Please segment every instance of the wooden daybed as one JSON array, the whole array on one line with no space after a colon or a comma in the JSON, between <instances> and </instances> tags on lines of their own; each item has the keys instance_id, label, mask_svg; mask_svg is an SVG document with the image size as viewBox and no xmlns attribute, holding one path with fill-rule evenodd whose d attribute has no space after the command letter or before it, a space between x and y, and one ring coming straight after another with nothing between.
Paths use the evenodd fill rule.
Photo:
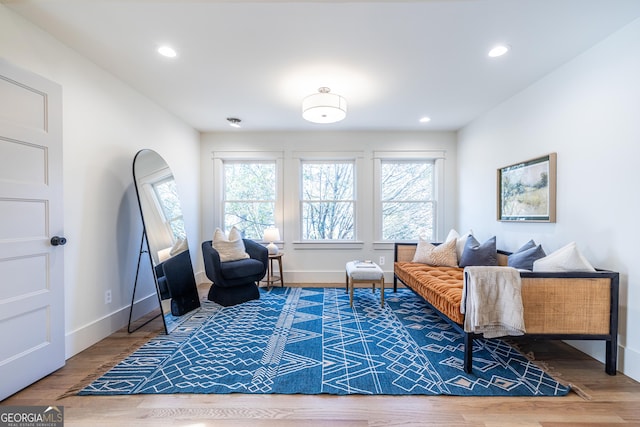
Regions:
<instances>
[{"instance_id":1,"label":"wooden daybed","mask_svg":"<svg viewBox=\"0 0 640 427\"><path fill-rule=\"evenodd\" d=\"M585 340L601 340L606 342L605 372L610 375L615 375L617 370L617 341L619 274L611 271L599 270L595 272L521 272L522 294L526 332L525 337L534 339ZM453 326L464 338L464 371L470 374L472 370L472 351L474 338L480 338L480 335L463 331L464 315L460 313L463 285L463 268L437 267L412 262L417 243L396 243L394 253L394 292L399 281L423 298L442 318ZM507 265L508 252L498 251L498 265Z\"/></svg>"}]
</instances>

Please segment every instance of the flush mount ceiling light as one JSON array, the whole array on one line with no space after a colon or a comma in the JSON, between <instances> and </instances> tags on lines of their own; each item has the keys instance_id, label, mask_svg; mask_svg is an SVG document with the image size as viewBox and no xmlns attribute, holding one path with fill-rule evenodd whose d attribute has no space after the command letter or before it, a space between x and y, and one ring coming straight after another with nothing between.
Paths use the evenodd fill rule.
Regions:
<instances>
[{"instance_id":1,"label":"flush mount ceiling light","mask_svg":"<svg viewBox=\"0 0 640 427\"><path fill-rule=\"evenodd\" d=\"M497 45L490 50L488 54L489 57L497 57L501 56L505 54L510 50L510 46L506 45Z\"/></svg>"},{"instance_id":2,"label":"flush mount ceiling light","mask_svg":"<svg viewBox=\"0 0 640 427\"><path fill-rule=\"evenodd\" d=\"M226 119L231 127L240 128L241 119L236 118L232 117L230 117Z\"/></svg>"},{"instance_id":3,"label":"flush mount ceiling light","mask_svg":"<svg viewBox=\"0 0 640 427\"><path fill-rule=\"evenodd\" d=\"M343 120L346 116L346 110L347 108L346 101L342 96L330 93L330 88L326 87L319 87L318 93L305 97L302 103L302 112L303 118L311 122L324 124L337 122Z\"/></svg>"},{"instance_id":4,"label":"flush mount ceiling light","mask_svg":"<svg viewBox=\"0 0 640 427\"><path fill-rule=\"evenodd\" d=\"M431 121L431 118L427 116L423 116L425 117L421 117L419 120L420 123L427 123Z\"/></svg>"},{"instance_id":5,"label":"flush mount ceiling light","mask_svg":"<svg viewBox=\"0 0 640 427\"><path fill-rule=\"evenodd\" d=\"M162 46L157 49L158 53L164 56L169 58L173 58L177 56L177 55L176 51L172 48L168 46L164 45L166 46Z\"/></svg>"}]
</instances>

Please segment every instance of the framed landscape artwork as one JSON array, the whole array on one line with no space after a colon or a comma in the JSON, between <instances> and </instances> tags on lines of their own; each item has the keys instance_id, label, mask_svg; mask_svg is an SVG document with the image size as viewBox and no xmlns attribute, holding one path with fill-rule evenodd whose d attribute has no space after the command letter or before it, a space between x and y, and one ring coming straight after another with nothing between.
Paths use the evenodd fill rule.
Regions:
<instances>
[{"instance_id":1,"label":"framed landscape artwork","mask_svg":"<svg viewBox=\"0 0 640 427\"><path fill-rule=\"evenodd\" d=\"M504 167L497 170L497 220L502 221L543 222L556 222L556 153L552 153L545 156Z\"/></svg>"}]
</instances>

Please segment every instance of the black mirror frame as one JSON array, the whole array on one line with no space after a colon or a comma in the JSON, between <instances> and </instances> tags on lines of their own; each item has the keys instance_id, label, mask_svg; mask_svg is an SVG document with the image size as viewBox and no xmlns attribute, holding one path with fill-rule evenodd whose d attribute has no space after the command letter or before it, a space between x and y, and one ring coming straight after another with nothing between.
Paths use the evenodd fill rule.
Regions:
<instances>
[{"instance_id":1,"label":"black mirror frame","mask_svg":"<svg viewBox=\"0 0 640 427\"><path fill-rule=\"evenodd\" d=\"M145 209L142 202L141 190L136 172L136 163L143 154L148 153L155 155L158 159L162 160L169 170L171 170L166 161L155 151L148 149L144 149L137 152L134 158L132 168L134 184L143 227L138 259L138 263L136 273L130 309L129 317L128 332L132 333L156 318L157 316L148 319L143 323L132 329L132 317L134 304L140 269L140 264L145 251L147 254L156 290L160 312L163 322L165 333L168 334L176 327L170 327L171 325L176 326L173 321L170 326L167 321L167 316L172 315L170 310L167 314L163 307L163 301L162 294L159 283L159 279L156 268L163 262L156 263L152 256L148 233L149 231L145 218ZM194 308L199 308L199 300L197 287L190 291L195 293L194 297L198 306ZM193 268L189 268L189 273L194 276ZM187 280L195 285L195 278L192 280Z\"/></svg>"}]
</instances>

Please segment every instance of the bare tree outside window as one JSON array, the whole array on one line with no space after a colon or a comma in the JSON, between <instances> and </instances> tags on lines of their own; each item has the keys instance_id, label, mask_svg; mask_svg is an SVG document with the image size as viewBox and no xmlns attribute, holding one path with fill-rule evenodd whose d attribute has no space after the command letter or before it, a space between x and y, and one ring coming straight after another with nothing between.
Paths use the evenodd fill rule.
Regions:
<instances>
[{"instance_id":1,"label":"bare tree outside window","mask_svg":"<svg viewBox=\"0 0 640 427\"><path fill-rule=\"evenodd\" d=\"M434 165L432 161L399 161L383 160L381 164L381 176L380 189L381 193L382 235L383 240L417 240L419 236L432 241L435 219L434 180Z\"/></svg>"},{"instance_id":2,"label":"bare tree outside window","mask_svg":"<svg viewBox=\"0 0 640 427\"><path fill-rule=\"evenodd\" d=\"M302 240L355 240L355 163L351 161L304 162L301 164L302 176L301 214L302 222Z\"/></svg>"},{"instance_id":3,"label":"bare tree outside window","mask_svg":"<svg viewBox=\"0 0 640 427\"><path fill-rule=\"evenodd\" d=\"M240 230L245 238L262 240L264 229L275 224L276 186L276 164L272 161L229 161L224 163L224 195L223 199L224 225L225 231L229 231L234 225Z\"/></svg>"}]
</instances>

